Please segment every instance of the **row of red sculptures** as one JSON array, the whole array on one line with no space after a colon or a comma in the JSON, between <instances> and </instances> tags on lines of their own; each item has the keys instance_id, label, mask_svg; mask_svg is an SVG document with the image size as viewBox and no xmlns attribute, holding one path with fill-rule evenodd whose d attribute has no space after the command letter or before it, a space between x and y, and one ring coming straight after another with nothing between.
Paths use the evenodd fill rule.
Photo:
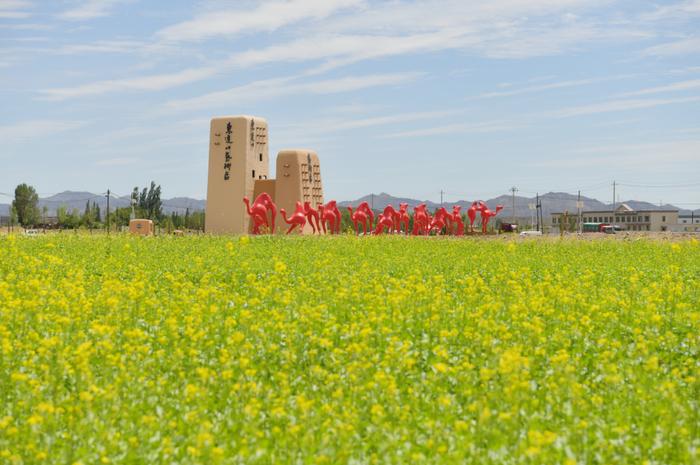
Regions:
<instances>
[{"instance_id":1,"label":"row of red sculptures","mask_svg":"<svg viewBox=\"0 0 700 465\"><path fill-rule=\"evenodd\" d=\"M399 233L417 235L428 235L434 231L438 234L465 235L465 227L460 206L454 205L451 213L441 206L432 216L424 203L413 208L413 227L409 229L410 219L407 203L401 203L398 211L391 205L387 205L377 218L367 202L362 202L355 209L348 207L350 218L359 236L361 230L365 234ZM341 216L336 201L332 200L324 205L320 204L315 208L308 202L301 203L297 201L294 213L288 218L285 209L279 210L285 222L289 225L287 235L298 227L300 231L307 223L312 227L313 233L340 234ZM243 200L253 223L253 234L261 234L264 230L274 233L277 208L268 193L261 193L252 204L246 196ZM504 208L499 204L494 212L482 201L475 201L467 211L470 232L474 232L474 222L480 213L482 233L486 233L489 220Z\"/></svg>"}]
</instances>

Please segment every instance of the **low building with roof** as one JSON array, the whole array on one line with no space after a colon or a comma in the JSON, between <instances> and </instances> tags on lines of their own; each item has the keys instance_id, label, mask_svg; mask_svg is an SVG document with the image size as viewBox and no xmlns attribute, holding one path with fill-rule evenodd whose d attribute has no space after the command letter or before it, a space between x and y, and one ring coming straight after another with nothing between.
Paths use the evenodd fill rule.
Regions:
<instances>
[{"instance_id":1,"label":"low building with roof","mask_svg":"<svg viewBox=\"0 0 700 465\"><path fill-rule=\"evenodd\" d=\"M666 209L635 210L623 202L613 210L587 211L582 212L581 217L582 223L598 223L616 226L623 230L632 231L674 231L678 229L679 219L679 211ZM551 213L553 227L559 227L564 223L568 223L567 229L574 231L578 228L579 219L577 212L557 212Z\"/></svg>"}]
</instances>

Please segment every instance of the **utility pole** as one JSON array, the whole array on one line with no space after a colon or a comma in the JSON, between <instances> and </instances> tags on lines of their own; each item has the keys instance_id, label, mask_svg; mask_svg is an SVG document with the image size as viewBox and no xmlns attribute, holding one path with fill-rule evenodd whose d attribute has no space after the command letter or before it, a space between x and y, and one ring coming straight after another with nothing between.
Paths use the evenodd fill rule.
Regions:
<instances>
[{"instance_id":1,"label":"utility pole","mask_svg":"<svg viewBox=\"0 0 700 465\"><path fill-rule=\"evenodd\" d=\"M509 190L512 192L512 219L511 224L515 224L515 194L518 189L514 186Z\"/></svg>"},{"instance_id":2,"label":"utility pole","mask_svg":"<svg viewBox=\"0 0 700 465\"><path fill-rule=\"evenodd\" d=\"M581 197L580 190L578 191L577 204L577 231L579 234L582 233L582 212L583 202L581 201Z\"/></svg>"},{"instance_id":3,"label":"utility pole","mask_svg":"<svg viewBox=\"0 0 700 465\"><path fill-rule=\"evenodd\" d=\"M373 205L374 198L374 194L372 192L371 195L371 209L374 210Z\"/></svg>"},{"instance_id":4,"label":"utility pole","mask_svg":"<svg viewBox=\"0 0 700 465\"><path fill-rule=\"evenodd\" d=\"M540 231L540 204L539 195L537 192L536 197L536 206L537 226L537 230Z\"/></svg>"},{"instance_id":5,"label":"utility pole","mask_svg":"<svg viewBox=\"0 0 700 465\"><path fill-rule=\"evenodd\" d=\"M440 201L441 207L445 206L442 204L444 203L443 201L443 197L444 191L442 190L441 189L440 193L441 203Z\"/></svg>"},{"instance_id":6,"label":"utility pole","mask_svg":"<svg viewBox=\"0 0 700 465\"><path fill-rule=\"evenodd\" d=\"M111 193L109 188L106 195L107 199L106 214L107 234L109 235L110 229L110 217L109 219L110 211L110 195Z\"/></svg>"},{"instance_id":7,"label":"utility pole","mask_svg":"<svg viewBox=\"0 0 700 465\"><path fill-rule=\"evenodd\" d=\"M613 201L612 205L613 217L613 219L615 215L616 199L616 181L613 181L613 185L612 183L613 189Z\"/></svg>"}]
</instances>

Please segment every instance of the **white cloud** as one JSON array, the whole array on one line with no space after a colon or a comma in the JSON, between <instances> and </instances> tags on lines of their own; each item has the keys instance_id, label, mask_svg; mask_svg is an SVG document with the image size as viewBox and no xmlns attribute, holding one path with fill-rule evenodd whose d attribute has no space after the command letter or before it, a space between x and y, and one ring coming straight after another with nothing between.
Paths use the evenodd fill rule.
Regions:
<instances>
[{"instance_id":1,"label":"white cloud","mask_svg":"<svg viewBox=\"0 0 700 465\"><path fill-rule=\"evenodd\" d=\"M646 95L658 93L682 91L693 89L700 88L700 79L672 83L671 84L649 88L622 94L620 95L626 97L633 96Z\"/></svg>"},{"instance_id":2,"label":"white cloud","mask_svg":"<svg viewBox=\"0 0 700 465\"><path fill-rule=\"evenodd\" d=\"M551 112L546 115L557 118L564 118L594 114L642 109L674 104L679 104L696 102L700 101L700 96L691 96L691 97L668 99L632 99L614 100L593 104L571 107Z\"/></svg>"},{"instance_id":3,"label":"white cloud","mask_svg":"<svg viewBox=\"0 0 700 465\"><path fill-rule=\"evenodd\" d=\"M640 19L649 21L670 20L676 20L685 21L689 20L695 16L700 15L700 0L686 0L666 5L658 6L653 12L642 15Z\"/></svg>"},{"instance_id":4,"label":"white cloud","mask_svg":"<svg viewBox=\"0 0 700 465\"><path fill-rule=\"evenodd\" d=\"M26 10L33 8L32 7L32 3L24 0L0 0L0 19L21 19L29 17L32 14Z\"/></svg>"},{"instance_id":5,"label":"white cloud","mask_svg":"<svg viewBox=\"0 0 700 465\"><path fill-rule=\"evenodd\" d=\"M5 143L14 143L21 142L35 138L41 133L42 137L80 128L86 124L84 121L70 121L54 120L39 119L20 122L4 126L0 126L0 139Z\"/></svg>"},{"instance_id":6,"label":"white cloud","mask_svg":"<svg viewBox=\"0 0 700 465\"><path fill-rule=\"evenodd\" d=\"M627 168L631 166L640 167L653 171L663 167L665 169L674 163L682 167L687 166L688 162L695 162L700 161L700 140L696 139L682 140L644 143L636 144L622 144L602 145L586 147L571 151L568 156L561 157L557 159L535 162L537 166L568 169L599 166Z\"/></svg>"},{"instance_id":7,"label":"white cloud","mask_svg":"<svg viewBox=\"0 0 700 465\"><path fill-rule=\"evenodd\" d=\"M576 80L563 81L546 84L532 86L504 91L490 92L478 95L468 99L482 99L518 95L538 92L556 89L572 87L576 87L599 83L608 81L628 78L633 75L620 75L601 78L595 78Z\"/></svg>"},{"instance_id":8,"label":"white cloud","mask_svg":"<svg viewBox=\"0 0 700 465\"><path fill-rule=\"evenodd\" d=\"M692 37L672 42L665 43L647 48L640 53L645 56L649 56L666 57L671 56L693 54L700 53L700 37Z\"/></svg>"},{"instance_id":9,"label":"white cloud","mask_svg":"<svg viewBox=\"0 0 700 465\"><path fill-rule=\"evenodd\" d=\"M48 89L40 91L47 100L59 101L72 98L103 94L110 92L137 91L158 91L201 80L217 73L215 68L204 67L188 69L179 72L118 80L105 80L73 87Z\"/></svg>"},{"instance_id":10,"label":"white cloud","mask_svg":"<svg viewBox=\"0 0 700 465\"><path fill-rule=\"evenodd\" d=\"M212 108L238 104L245 102L258 101L288 95L311 94L327 94L349 92L373 87L398 85L413 81L424 74L412 72L410 73L380 74L356 76L348 76L339 78L307 82L293 82L297 77L271 79L259 81L225 90L206 94L198 97L168 102L167 107L175 109Z\"/></svg>"},{"instance_id":11,"label":"white cloud","mask_svg":"<svg viewBox=\"0 0 700 465\"><path fill-rule=\"evenodd\" d=\"M242 33L249 33L261 31L268 32L274 31L285 26L309 19L314 20L322 19L342 9L361 6L365 0L286 0L284 1L267 1L260 3L258 7L252 10L221 10L202 14L190 20L167 27L157 33L158 38L168 41L197 41L219 36L231 36Z\"/></svg>"},{"instance_id":12,"label":"white cloud","mask_svg":"<svg viewBox=\"0 0 700 465\"><path fill-rule=\"evenodd\" d=\"M463 110L447 110L443 111L402 112L404 113L352 119L347 117L339 117L325 118L309 121L296 122L293 124L282 126L277 130L282 134L296 137L303 136L307 137L325 135L334 132L377 127L409 122L430 120L443 118L463 112Z\"/></svg>"},{"instance_id":13,"label":"white cloud","mask_svg":"<svg viewBox=\"0 0 700 465\"><path fill-rule=\"evenodd\" d=\"M439 135L452 134L487 133L494 132L509 131L515 129L521 128L525 125L509 121L489 121L478 123L463 123L447 124L428 128L406 131L391 133L383 137L388 138L422 137Z\"/></svg>"},{"instance_id":14,"label":"white cloud","mask_svg":"<svg viewBox=\"0 0 700 465\"><path fill-rule=\"evenodd\" d=\"M124 3L131 0L81 0L79 6L65 11L59 14L57 18L72 21L83 21L101 17L107 16L112 12L113 8L121 3Z\"/></svg>"}]
</instances>

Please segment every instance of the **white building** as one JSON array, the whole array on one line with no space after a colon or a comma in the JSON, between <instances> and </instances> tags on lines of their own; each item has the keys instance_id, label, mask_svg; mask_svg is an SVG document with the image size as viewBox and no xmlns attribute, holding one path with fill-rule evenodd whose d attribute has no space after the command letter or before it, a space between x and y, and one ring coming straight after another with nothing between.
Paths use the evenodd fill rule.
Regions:
<instances>
[{"instance_id":1,"label":"white building","mask_svg":"<svg viewBox=\"0 0 700 465\"><path fill-rule=\"evenodd\" d=\"M623 202L614 211L610 210L604 211L586 211L582 212L582 223L600 223L618 226L624 230L633 231L672 231L677 230L679 222L679 214L678 210L642 210L636 211ZM568 212L569 229L575 230L578 223L578 218L575 211L573 212ZM552 213L552 225L556 228L561 224L564 213Z\"/></svg>"},{"instance_id":2,"label":"white building","mask_svg":"<svg viewBox=\"0 0 700 465\"><path fill-rule=\"evenodd\" d=\"M700 232L700 214L693 213L689 214L683 214L678 216L678 226L677 230L681 232Z\"/></svg>"}]
</instances>

